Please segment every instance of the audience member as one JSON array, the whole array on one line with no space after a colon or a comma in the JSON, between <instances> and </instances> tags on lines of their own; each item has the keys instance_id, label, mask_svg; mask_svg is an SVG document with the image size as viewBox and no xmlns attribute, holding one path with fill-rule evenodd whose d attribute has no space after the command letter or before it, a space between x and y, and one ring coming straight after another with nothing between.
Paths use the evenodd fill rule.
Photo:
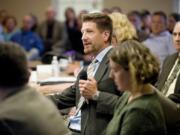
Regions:
<instances>
[{"instance_id":1,"label":"audience member","mask_svg":"<svg viewBox=\"0 0 180 135\"><path fill-rule=\"evenodd\" d=\"M1 9L0 12L0 23L2 23L5 17L9 15L8 14L7 10L3 9Z\"/></svg>"},{"instance_id":2,"label":"audience member","mask_svg":"<svg viewBox=\"0 0 180 135\"><path fill-rule=\"evenodd\" d=\"M168 30L172 35L174 27L176 23L176 22L180 21L180 14L178 13L171 13L168 17Z\"/></svg>"},{"instance_id":3,"label":"audience member","mask_svg":"<svg viewBox=\"0 0 180 135\"><path fill-rule=\"evenodd\" d=\"M41 40L39 36L33 32L31 30L33 22L32 19L31 15L25 15L23 18L23 25L21 30L17 33L12 36L11 41L18 43L25 49L27 53L26 52L28 60L35 60L39 58L43 50L43 45Z\"/></svg>"},{"instance_id":4,"label":"audience member","mask_svg":"<svg viewBox=\"0 0 180 135\"><path fill-rule=\"evenodd\" d=\"M116 46L110 54L110 58L111 76L114 80L119 90L124 92L122 96L116 104L114 113L113 117L106 130L105 134L108 135L118 135L116 134L123 135L166 135L167 131L166 130L166 126L163 109L159 100L159 96L154 87L150 84L152 80L158 76L159 68L159 64L155 57L151 54L150 50L146 48L143 44L133 40L128 40Z\"/></svg>"},{"instance_id":5,"label":"audience member","mask_svg":"<svg viewBox=\"0 0 180 135\"><path fill-rule=\"evenodd\" d=\"M69 7L65 10L65 16L66 20L65 21L65 25L67 30L68 36L70 42L70 46L68 48L67 46L67 51L73 50L74 52L75 50L74 58L77 59L82 59L83 55L83 46L81 38L82 35L80 30L78 24L75 12L73 8Z\"/></svg>"},{"instance_id":6,"label":"audience member","mask_svg":"<svg viewBox=\"0 0 180 135\"><path fill-rule=\"evenodd\" d=\"M106 127L108 123L111 119L113 114L112 113L112 109L107 109L101 106L108 106L113 108L116 101L120 93L117 92L116 87L112 79L108 77L109 75L108 59L107 57L112 47L110 46L112 30L112 22L110 18L106 15L101 13L91 13L83 16L83 22L81 32L82 30L82 38L84 49L85 54L90 54L94 58L92 63L86 68L82 70L79 74L77 81L74 85L63 91L63 93L61 94L54 95L50 97L57 105L61 109L76 106L77 108L75 115L71 117L69 126L73 131L80 132L79 134L84 135L99 135ZM83 74L84 70L87 71L88 80L80 80L86 78L86 75Z\"/></svg>"},{"instance_id":7,"label":"audience member","mask_svg":"<svg viewBox=\"0 0 180 135\"><path fill-rule=\"evenodd\" d=\"M5 41L7 42L11 40L12 36L16 34L16 33L20 31L18 30L20 29L16 28L17 24L16 18L14 16L10 16L10 15L4 18L6 19L3 20L4 30L3 32L4 40Z\"/></svg>"},{"instance_id":8,"label":"audience member","mask_svg":"<svg viewBox=\"0 0 180 135\"><path fill-rule=\"evenodd\" d=\"M32 18L33 23L32 26L31 31L36 32L37 32L38 26L38 20L37 16L31 13L30 15Z\"/></svg>"},{"instance_id":9,"label":"audience member","mask_svg":"<svg viewBox=\"0 0 180 135\"><path fill-rule=\"evenodd\" d=\"M161 66L163 62L166 57L171 54L175 52L175 49L173 47L173 43L171 34L166 30L167 28L167 18L165 13L161 11L156 11L158 12L153 13L152 18L152 23L151 28L152 32L148 39L144 41L144 44L157 56L160 61Z\"/></svg>"},{"instance_id":10,"label":"audience member","mask_svg":"<svg viewBox=\"0 0 180 135\"><path fill-rule=\"evenodd\" d=\"M19 45L11 43L0 43L0 60L1 64L0 71L1 76L0 77L0 130L0 134L5 135L66 135L69 133L63 123L63 120L55 106L45 97L29 86L28 85L29 75L29 71L28 67L25 53L23 49Z\"/></svg>"},{"instance_id":11,"label":"audience member","mask_svg":"<svg viewBox=\"0 0 180 135\"><path fill-rule=\"evenodd\" d=\"M81 67L85 65L87 65L91 62L91 58L90 55L84 54L84 50L83 53L83 55L76 56L78 55L75 56L77 57L79 57L75 59L78 60L70 63L69 63L65 71L66 73L70 75L75 75L76 77L77 72L80 71ZM82 19L83 15L87 14L89 12L86 10L81 10L78 15L77 18L77 26L79 30L79 32L77 33L80 38L78 42L80 43L80 42L82 43L81 37L82 37L81 29L82 25ZM79 61L80 59L81 61L81 62ZM83 48L83 43L82 46Z\"/></svg>"},{"instance_id":12,"label":"audience member","mask_svg":"<svg viewBox=\"0 0 180 135\"><path fill-rule=\"evenodd\" d=\"M179 104L180 104L180 22L178 21L175 26L173 32L173 36L174 46L177 51L177 53L175 53L169 56L165 59L162 67L162 71L160 75L157 83L157 87L163 94L171 99L175 102Z\"/></svg>"},{"instance_id":13,"label":"audience member","mask_svg":"<svg viewBox=\"0 0 180 135\"><path fill-rule=\"evenodd\" d=\"M130 22L125 14L120 13L116 12L109 14L109 16L111 19L113 24L113 28L112 41L111 41L113 46L114 45L115 45L129 39L133 39L138 37L137 36L136 31L134 27Z\"/></svg>"},{"instance_id":14,"label":"audience member","mask_svg":"<svg viewBox=\"0 0 180 135\"><path fill-rule=\"evenodd\" d=\"M46 60L46 54L56 55L59 56L63 54L68 46L68 37L66 29L63 23L59 22L55 17L56 17L56 12L53 7L48 7L48 9L46 11L46 17L45 21L43 21L40 25L38 29L38 32L43 41L44 45L44 53L43 51L44 57L43 62L49 62L52 60Z\"/></svg>"},{"instance_id":15,"label":"audience member","mask_svg":"<svg viewBox=\"0 0 180 135\"><path fill-rule=\"evenodd\" d=\"M143 30L142 32L141 26L142 24L141 20L141 16L139 12L135 10L136 11L132 11L128 13L128 17L129 21L133 24L136 30L138 38L139 41L143 41L147 39L148 37L148 36Z\"/></svg>"},{"instance_id":16,"label":"audience member","mask_svg":"<svg viewBox=\"0 0 180 135\"><path fill-rule=\"evenodd\" d=\"M142 31L143 31L149 36L151 32L151 13L147 10L142 10L141 13L142 24L141 27Z\"/></svg>"}]
</instances>

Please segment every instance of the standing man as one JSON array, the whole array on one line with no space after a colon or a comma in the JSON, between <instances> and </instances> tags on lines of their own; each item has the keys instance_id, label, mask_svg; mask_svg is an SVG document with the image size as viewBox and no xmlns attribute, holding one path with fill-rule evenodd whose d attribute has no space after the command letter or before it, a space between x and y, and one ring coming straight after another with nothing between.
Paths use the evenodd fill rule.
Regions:
<instances>
[{"instance_id":1,"label":"standing man","mask_svg":"<svg viewBox=\"0 0 180 135\"><path fill-rule=\"evenodd\" d=\"M42 38L44 46L44 50L43 54L45 54L51 52L53 56L54 55L60 55L65 51L68 46L68 37L66 29L63 23L58 21L56 18L56 12L54 8L52 7L48 7L45 14L45 21L43 21L40 25L38 29L38 33L41 38Z\"/></svg>"},{"instance_id":2,"label":"standing man","mask_svg":"<svg viewBox=\"0 0 180 135\"><path fill-rule=\"evenodd\" d=\"M166 58L163 64L162 71L159 77L157 84L158 89L162 91L164 95L168 97L174 101L175 102L179 104L180 102L180 22L177 22L174 28L173 33L173 38L174 46L177 51L177 52L171 55Z\"/></svg>"},{"instance_id":3,"label":"standing man","mask_svg":"<svg viewBox=\"0 0 180 135\"><path fill-rule=\"evenodd\" d=\"M79 80L82 73L81 71L75 84L65 90L62 94L51 96L52 100L56 103L59 109L61 109L69 107L76 106L77 110L76 113L71 120L69 124L69 127L76 132L80 132L77 134L86 135L100 135L103 130L104 130L111 119L113 114L113 110L114 106L119 94L116 89L117 89L112 79L109 78L110 69L108 66L109 61L108 60L108 54L113 46L110 46L112 31L112 22L110 18L106 15L99 13L93 13L84 15L83 19L82 30L81 28L82 34L82 39L84 47L84 52L92 56L93 62L86 68L83 70L87 70L88 78L87 80ZM83 97L85 100L81 106L82 101ZM74 119L77 123L73 123ZM93 71L92 69L93 66Z\"/></svg>"}]
</instances>

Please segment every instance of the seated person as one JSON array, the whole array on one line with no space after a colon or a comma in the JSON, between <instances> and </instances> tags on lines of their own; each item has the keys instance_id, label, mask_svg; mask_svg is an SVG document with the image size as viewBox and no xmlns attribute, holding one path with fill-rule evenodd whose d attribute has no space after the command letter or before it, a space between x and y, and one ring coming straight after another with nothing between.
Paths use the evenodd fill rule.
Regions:
<instances>
[{"instance_id":1,"label":"seated person","mask_svg":"<svg viewBox=\"0 0 180 135\"><path fill-rule=\"evenodd\" d=\"M111 40L112 44L113 45L117 45L119 43L125 41L123 40L133 39L137 39L137 35L135 27L133 26L131 22L130 22L125 14L117 12L115 12L110 14L109 15L109 16L111 19L113 23L113 27L112 42Z\"/></svg>"},{"instance_id":2,"label":"seated person","mask_svg":"<svg viewBox=\"0 0 180 135\"><path fill-rule=\"evenodd\" d=\"M168 32L167 27L167 18L165 13L161 11L156 11L158 12L154 12L152 16L152 22L151 29L152 31L149 37L143 42L145 45L147 47L152 51L155 56L159 59L161 67L162 67L162 62L163 64L164 60L167 56L172 54L175 53L175 49L173 48L172 35Z\"/></svg>"},{"instance_id":3,"label":"seated person","mask_svg":"<svg viewBox=\"0 0 180 135\"><path fill-rule=\"evenodd\" d=\"M47 8L45 15L45 19L39 26L37 31L43 42L44 48L42 59L42 62L46 63L50 63L53 55L55 55L61 57L62 54L66 51L69 46L69 42L67 33L66 29L64 25L64 23L60 22L56 19L56 12L54 8L50 6L50 7Z\"/></svg>"},{"instance_id":4,"label":"seated person","mask_svg":"<svg viewBox=\"0 0 180 135\"><path fill-rule=\"evenodd\" d=\"M33 32L31 30L33 24L33 20L31 16L32 15L26 15L25 17L24 15L23 21L23 25L21 30L13 36L12 35L11 41L18 43L26 50L27 54L28 61L29 60L34 60L38 59L41 54L43 50L43 45L41 40L39 36Z\"/></svg>"},{"instance_id":5,"label":"seated person","mask_svg":"<svg viewBox=\"0 0 180 135\"><path fill-rule=\"evenodd\" d=\"M11 43L0 43L0 58L1 66L0 75L1 73L0 80L0 134L5 135L64 135L69 133L64 125L63 120L55 106L45 97L37 92L27 84L29 79L29 72L25 53L22 48L19 47L19 45Z\"/></svg>"},{"instance_id":6,"label":"seated person","mask_svg":"<svg viewBox=\"0 0 180 135\"><path fill-rule=\"evenodd\" d=\"M111 76L114 80L119 90L124 91L124 93L117 103L115 108L114 115L105 132L106 135L118 135L116 134L125 135L167 135L168 123L167 114L164 110L162 103L164 97L157 92L154 87L150 84L152 80L158 76L159 68L159 64L154 56L150 52L149 50L140 43L132 40L128 40L119 45L111 52L110 57ZM179 115L177 115L176 119L178 119ZM172 103L170 100L167 101ZM174 107L176 107L174 103ZM176 113L173 114L176 115Z\"/></svg>"},{"instance_id":7,"label":"seated person","mask_svg":"<svg viewBox=\"0 0 180 135\"><path fill-rule=\"evenodd\" d=\"M156 84L157 88L166 96L168 97L175 102L179 104L180 104L180 34L180 20L175 26L173 32L173 38L174 46L177 51L177 52L171 55L166 58L163 64L161 73L158 80Z\"/></svg>"},{"instance_id":8,"label":"seated person","mask_svg":"<svg viewBox=\"0 0 180 135\"><path fill-rule=\"evenodd\" d=\"M6 17L5 18L3 21L4 29L3 34L5 43L6 42L10 41L11 37L18 32L20 31L18 30L20 29L16 28L17 22L15 17L14 16L10 16L10 15Z\"/></svg>"}]
</instances>

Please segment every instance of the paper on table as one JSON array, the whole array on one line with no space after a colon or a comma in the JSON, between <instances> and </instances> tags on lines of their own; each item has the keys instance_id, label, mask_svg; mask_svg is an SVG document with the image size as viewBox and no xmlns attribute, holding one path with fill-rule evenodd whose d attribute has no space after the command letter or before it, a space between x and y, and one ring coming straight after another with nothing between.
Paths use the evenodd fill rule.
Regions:
<instances>
[{"instance_id":1,"label":"paper on table","mask_svg":"<svg viewBox=\"0 0 180 135\"><path fill-rule=\"evenodd\" d=\"M41 84L39 85L47 85L61 83L72 83L76 81L76 77L70 76L66 77L50 77L46 79L39 81L37 82Z\"/></svg>"}]
</instances>

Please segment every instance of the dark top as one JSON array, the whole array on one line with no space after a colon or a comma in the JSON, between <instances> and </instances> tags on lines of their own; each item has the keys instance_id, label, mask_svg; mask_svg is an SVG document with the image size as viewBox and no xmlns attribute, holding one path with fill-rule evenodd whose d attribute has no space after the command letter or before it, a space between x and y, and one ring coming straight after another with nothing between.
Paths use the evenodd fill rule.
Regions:
<instances>
[{"instance_id":1,"label":"dark top","mask_svg":"<svg viewBox=\"0 0 180 135\"><path fill-rule=\"evenodd\" d=\"M68 132L64 124L63 120L55 106L45 97L39 93L38 93L33 89L27 86L25 86L11 93L6 97L0 101L0 134L3 135L64 135L68 133Z\"/></svg>"},{"instance_id":2,"label":"dark top","mask_svg":"<svg viewBox=\"0 0 180 135\"><path fill-rule=\"evenodd\" d=\"M113 118L109 124L106 131L106 135L166 135L166 129L164 116L163 111L156 92L152 94L145 95L135 99L129 103L127 103L129 98L130 94L129 92L125 92L121 98L119 100L116 105L115 112Z\"/></svg>"}]
</instances>

